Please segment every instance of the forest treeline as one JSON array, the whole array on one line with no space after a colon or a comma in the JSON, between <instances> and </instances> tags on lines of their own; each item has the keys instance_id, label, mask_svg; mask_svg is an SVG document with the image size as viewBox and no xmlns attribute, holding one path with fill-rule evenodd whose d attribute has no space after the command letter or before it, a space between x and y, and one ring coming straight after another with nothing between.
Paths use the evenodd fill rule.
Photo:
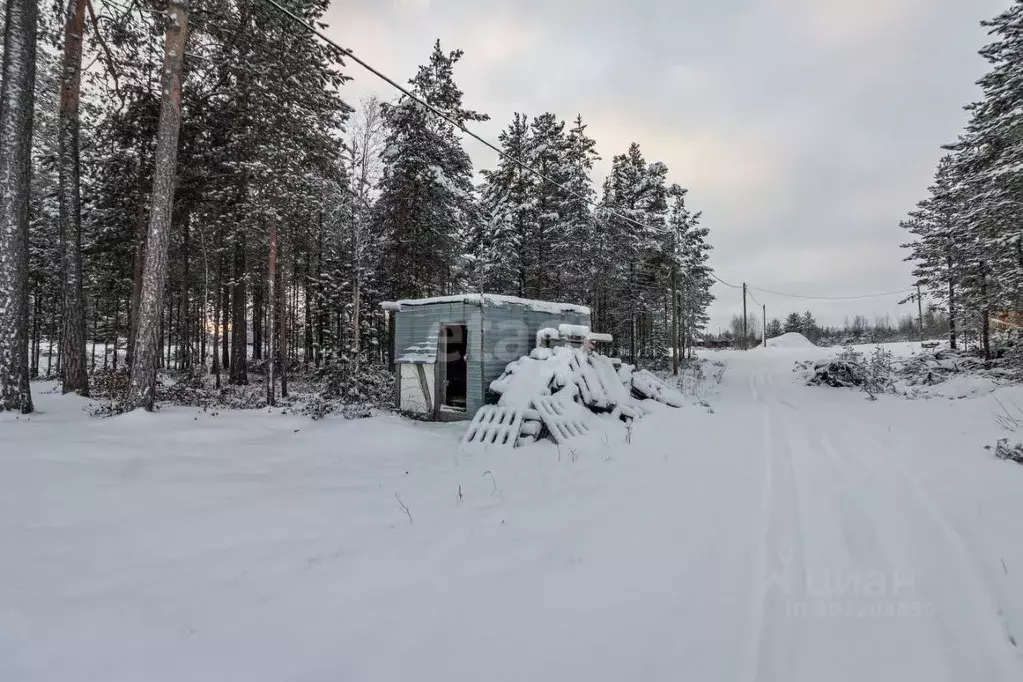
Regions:
<instances>
[{"instance_id":1,"label":"forest treeline","mask_svg":"<svg viewBox=\"0 0 1023 682\"><path fill-rule=\"evenodd\" d=\"M990 68L979 82L982 98L967 105L968 122L957 139L946 146L928 193L902 224L912 238L906 245L917 281L947 312L950 342L953 348L967 340L980 347L989 361L995 353L993 343L994 331L1009 332L998 336L1012 338L1023 321L1023 238L1019 218L1023 210L1023 140L1019 133L1023 120L1023 1L1015 0L1009 9L984 24L993 41L980 51Z\"/></svg>"},{"instance_id":2,"label":"forest treeline","mask_svg":"<svg viewBox=\"0 0 1023 682\"><path fill-rule=\"evenodd\" d=\"M687 203L687 189L669 182L665 164L647 159L637 143L612 158L610 174L599 186L592 178L598 153L582 116L516 113L498 139L507 156L491 169L474 170L461 129L489 119L466 104L455 74L463 53L436 44L407 83L412 96L347 103L344 86L353 74L343 55L264 0L68 0L64 3L0 0L4 24L2 105L0 119L0 210L0 404L8 409L31 411L30 378L58 377L64 390L88 395L94 369L130 373L124 407L153 407L158 370L208 376L211 387L268 379L267 402L286 390L288 374L330 366L357 377L361 367L387 362L387 325L380 301L479 291L591 305L595 329L615 335L617 351L633 358L662 357L669 347L688 348L706 324L711 282L708 230ZM327 0L285 0L282 6L320 28ZM444 121L420 102L445 113Z\"/></svg>"}]
</instances>

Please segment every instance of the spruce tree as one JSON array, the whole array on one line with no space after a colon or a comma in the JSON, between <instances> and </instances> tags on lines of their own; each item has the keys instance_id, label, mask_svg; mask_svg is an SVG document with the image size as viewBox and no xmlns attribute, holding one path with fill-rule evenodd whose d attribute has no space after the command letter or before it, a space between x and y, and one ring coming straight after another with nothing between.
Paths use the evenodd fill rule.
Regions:
<instances>
[{"instance_id":1,"label":"spruce tree","mask_svg":"<svg viewBox=\"0 0 1023 682\"><path fill-rule=\"evenodd\" d=\"M392 298L418 297L449 293L459 288L459 259L470 236L477 232L480 218L472 181L472 163L462 144L458 128L436 116L408 97L404 97L395 104L384 105L384 119L388 130L383 175L375 208L374 223L385 244L380 255L380 267L390 272L387 291ZM415 77L409 81L413 94L444 113L460 126L468 122L489 120L487 115L463 108L463 94L454 81L454 67L464 54L460 49L444 53L438 40L435 45L428 64L420 67Z\"/></svg>"}]
</instances>

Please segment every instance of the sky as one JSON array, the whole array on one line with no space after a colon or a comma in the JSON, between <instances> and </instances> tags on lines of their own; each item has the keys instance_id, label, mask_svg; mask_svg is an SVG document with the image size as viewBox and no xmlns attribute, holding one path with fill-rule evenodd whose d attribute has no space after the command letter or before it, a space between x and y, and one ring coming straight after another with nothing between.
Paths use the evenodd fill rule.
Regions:
<instances>
[{"instance_id":1,"label":"sky","mask_svg":"<svg viewBox=\"0 0 1023 682\"><path fill-rule=\"evenodd\" d=\"M990 41L980 23L1009 7L1010 0L637 0L509 0L499 3L474 0L349 0L330 5L326 34L399 82L408 81L439 38L443 48L465 50L455 72L467 108L490 114L491 121L475 124L474 130L493 143L516 111L534 116L550 110L565 120L581 113L602 157L593 174L597 188L609 169L612 156L639 142L647 161L663 161L669 168L669 180L690 188L689 203L710 229L711 263L719 277L735 285L747 282L770 318L809 309L822 324L839 324L854 314L895 316L915 311L915 306L898 304L901 295L841 302L782 297L758 289L816 297L861 295L908 289L913 283L902 245L908 236L898 223L925 194L944 144L953 141L967 119L962 106L980 96L975 82L987 69L977 50ZM351 62L343 95L353 105L368 94L392 100L394 89ZM742 309L742 291L717 284L710 328L714 333ZM477 168L493 167L496 154L471 139L464 142Z\"/></svg>"}]
</instances>

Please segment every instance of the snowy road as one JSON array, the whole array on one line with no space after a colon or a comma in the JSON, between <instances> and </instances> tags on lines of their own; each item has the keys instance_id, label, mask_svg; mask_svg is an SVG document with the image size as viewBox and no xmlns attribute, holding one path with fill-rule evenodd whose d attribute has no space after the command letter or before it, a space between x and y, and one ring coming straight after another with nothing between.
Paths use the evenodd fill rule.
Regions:
<instances>
[{"instance_id":1,"label":"snowy road","mask_svg":"<svg viewBox=\"0 0 1023 682\"><path fill-rule=\"evenodd\" d=\"M1019 606L1020 581L1010 579L966 540L936 494L927 487L918 470L928 454L921 447L919 430L935 424L906 423L853 393L807 390L774 368L751 367L748 372L749 391L760 417L760 439L763 465L758 552L755 593L744 679L757 680L979 679L1020 680L1022 659L1017 643L1022 622L1010 620L998 591L1014 592L1013 605ZM984 490L972 490L979 504L985 499Z\"/></svg>"},{"instance_id":2,"label":"snowy road","mask_svg":"<svg viewBox=\"0 0 1023 682\"><path fill-rule=\"evenodd\" d=\"M1023 468L996 460L980 447L999 436L990 399L867 402L861 394L797 385L790 356L733 353L711 415L699 407L653 415L635 429L630 444L613 424L589 447L563 453L546 444L507 455L458 454L459 425L415 425L395 418L317 422L256 412L211 417L180 409L107 420L87 420L69 398L40 395L41 416L0 423L0 680L452 680L583 680L940 681L1023 680Z\"/></svg>"}]
</instances>

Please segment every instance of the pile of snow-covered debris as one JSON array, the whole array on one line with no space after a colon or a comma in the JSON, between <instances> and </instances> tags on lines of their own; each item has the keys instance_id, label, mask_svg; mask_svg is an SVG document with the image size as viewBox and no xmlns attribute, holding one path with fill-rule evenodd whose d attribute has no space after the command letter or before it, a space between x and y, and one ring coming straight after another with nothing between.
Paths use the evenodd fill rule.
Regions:
<instances>
[{"instance_id":1,"label":"pile of snow-covered debris","mask_svg":"<svg viewBox=\"0 0 1023 682\"><path fill-rule=\"evenodd\" d=\"M797 370L803 371L807 384L844 388L860 388L872 396L881 393L903 394L909 397L931 397L927 389L956 379L968 383L976 380L994 386L1007 377L1003 370L986 368L983 360L965 351L942 348L920 352L905 358L895 359L891 352L878 346L869 356L849 347L834 357L823 361L797 363ZM956 390L968 394L977 391L957 384Z\"/></svg>"},{"instance_id":2,"label":"pile of snow-covered debris","mask_svg":"<svg viewBox=\"0 0 1023 682\"><path fill-rule=\"evenodd\" d=\"M945 382L955 374L978 372L985 369L983 361L979 358L962 351L944 348L913 355L899 363L898 372L902 379L912 386L929 386Z\"/></svg>"},{"instance_id":3,"label":"pile of snow-covered debris","mask_svg":"<svg viewBox=\"0 0 1023 682\"><path fill-rule=\"evenodd\" d=\"M513 447L532 442L547 434L559 444L584 435L590 431L595 415L603 413L624 421L633 421L650 412L644 403L657 402L672 407L681 407L686 403L683 395L646 370L636 370L631 365L618 363L608 357L567 346L534 348L530 354L509 364L502 375L491 383L490 389L501 396L496 405L486 405L478 411L463 439L463 445Z\"/></svg>"},{"instance_id":4,"label":"pile of snow-covered debris","mask_svg":"<svg viewBox=\"0 0 1023 682\"><path fill-rule=\"evenodd\" d=\"M1023 444L1017 443L1010 445L1007 438L1003 438L998 440L995 450L996 457L1003 460L1012 461L1023 464Z\"/></svg>"}]
</instances>

